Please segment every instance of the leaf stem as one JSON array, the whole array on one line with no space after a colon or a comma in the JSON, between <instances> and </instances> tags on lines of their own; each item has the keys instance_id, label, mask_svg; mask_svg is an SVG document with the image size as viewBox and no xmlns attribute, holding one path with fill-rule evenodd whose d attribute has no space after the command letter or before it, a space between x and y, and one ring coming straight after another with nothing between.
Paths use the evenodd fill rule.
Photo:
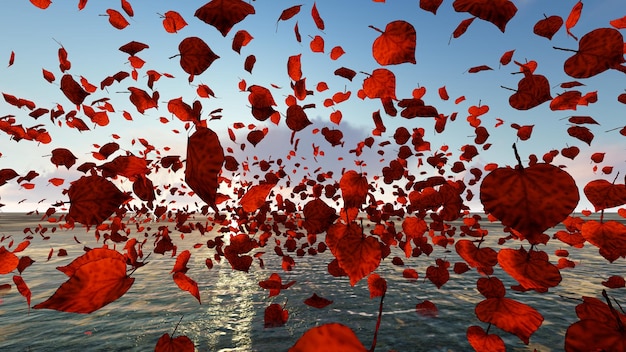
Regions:
<instances>
[{"instance_id":1,"label":"leaf stem","mask_svg":"<svg viewBox=\"0 0 626 352\"><path fill-rule=\"evenodd\" d=\"M611 312L616 319L617 323L618 326L620 331L625 331L625 328L620 318L619 314L615 309L612 304L610 299L605 289L603 289L602 294L603 298L604 297Z\"/></svg>"},{"instance_id":2,"label":"leaf stem","mask_svg":"<svg viewBox=\"0 0 626 352\"><path fill-rule=\"evenodd\" d=\"M553 47L554 49L559 50L565 51L574 52L578 53L578 50L571 49L558 47L554 46Z\"/></svg>"},{"instance_id":3,"label":"leaf stem","mask_svg":"<svg viewBox=\"0 0 626 352\"><path fill-rule=\"evenodd\" d=\"M517 148L515 142L512 147L514 151L515 156L519 167L522 171L524 168L522 164L520 156L519 156Z\"/></svg>"},{"instance_id":4,"label":"leaf stem","mask_svg":"<svg viewBox=\"0 0 626 352\"><path fill-rule=\"evenodd\" d=\"M383 31L378 28L373 26L374 25L369 25L368 27L373 29L379 32L380 33L384 33Z\"/></svg>"},{"instance_id":5,"label":"leaf stem","mask_svg":"<svg viewBox=\"0 0 626 352\"><path fill-rule=\"evenodd\" d=\"M171 335L170 336L171 340L173 338L174 334L175 334L178 327L182 321L182 320L184 317L184 315L182 315L179 321L176 325Z\"/></svg>"},{"instance_id":6,"label":"leaf stem","mask_svg":"<svg viewBox=\"0 0 626 352\"><path fill-rule=\"evenodd\" d=\"M369 352L373 352L375 349L377 342L377 337L381 322L382 318L383 306L383 302L385 295L384 291L383 293L380 302L379 307L379 311L376 325L373 339L371 347L369 351Z\"/></svg>"}]
</instances>

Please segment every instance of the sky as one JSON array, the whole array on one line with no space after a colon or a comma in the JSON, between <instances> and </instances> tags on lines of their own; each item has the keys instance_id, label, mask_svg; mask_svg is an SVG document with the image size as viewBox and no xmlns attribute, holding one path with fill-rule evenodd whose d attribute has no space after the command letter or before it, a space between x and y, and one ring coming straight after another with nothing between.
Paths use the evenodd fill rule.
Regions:
<instances>
[{"instance_id":1,"label":"sky","mask_svg":"<svg viewBox=\"0 0 626 352\"><path fill-rule=\"evenodd\" d=\"M626 88L623 73L612 69L590 78L577 80L584 85L576 88L584 94L597 91L598 102L572 110L551 111L548 102L523 112L509 106L509 98L520 80L518 64L499 65L500 56L514 49L513 59L521 63L537 61L536 73L547 77L552 98L566 91L559 84L576 80L564 73L563 62L575 53L552 48L578 49L578 42L561 27L551 40L533 34L533 25L546 16L557 15L566 19L577 1L511 1L519 8L502 33L494 24L477 18L459 38L450 38L459 23L473 15L454 11L451 0L445 0L435 15L419 8L419 1L389 0L384 3L362 0L341 1L319 0L315 3L326 26L323 32L316 27L311 16L312 1L251 1L256 13L245 18L224 37L216 29L193 16L205 1L130 1L135 15L129 18L118 1L89 1L82 11L77 8L78 1L54 1L45 11L24 0L4 4L0 19L8 30L0 39L0 92L32 101L39 107L50 109L62 104L66 113L76 108L59 89L61 76L57 54L60 47L65 48L72 66L69 72L77 82L82 76L96 86L106 77L121 71L131 72L128 56L117 48L133 40L148 44L149 48L136 54L146 62L135 81L131 77L88 95L85 104L107 97L114 108L108 126L96 126L79 110L77 115L86 121L91 130L82 132L67 127L63 116L53 122L47 114L33 120L28 111L0 100L0 116L12 115L21 126L45 128L53 140L47 144L24 140L16 141L0 130L0 169L13 169L22 177L32 170L38 173L32 189L24 188L15 178L0 187L1 212L45 210L58 201L68 200L62 191L83 174L75 170L83 162L103 163L90 156L100 146L115 140L122 149L109 159L127 152L137 155L144 149L137 139L145 139L162 154L150 153L148 159L155 160L164 155L185 155L187 138L194 131L166 110L168 100L180 97L188 104L200 100L204 119L214 109L222 109L222 117L207 124L219 134L223 146L241 162L249 161L250 171L226 175L235 179L249 179L262 173L252 164L257 160L282 160L292 178L294 186L304 177L314 178L314 169L331 170L354 169L366 172L371 179L394 159L399 147L392 138L397 127L423 128L431 147L421 158L425 166L418 166L418 155L406 160L410 173L423 178L437 174L424 160L442 148L452 152L446 170L457 160L464 145L474 144L475 132L467 120L469 107L489 105L489 112L479 118L490 133L488 151L478 145L479 155L465 164L467 169L493 163L503 166L516 164L511 145L515 142L525 164L533 153L540 158L547 152L577 145L582 152L573 160L558 155L554 160L573 176L582 194L577 210L593 209L582 193L583 186L592 179L613 180L624 168L624 137L618 131L625 125L623 116L626 106L616 99ZM307 89L315 91L300 104L316 104L306 112L314 124L295 134L299 146L292 145L284 114L278 125L252 118L247 92L238 90L240 81L269 88L282 115L286 110L285 100L292 92L287 67L288 57L300 54ZM395 73L397 99L411 98L414 88L427 88L423 100L444 115L458 114L455 121L449 120L443 133L434 132L434 118L407 119L386 115L378 99L359 99L357 93L370 73L383 67ZM372 43L381 34L368 26L384 29L388 23L398 20L408 21L417 31L415 63L380 66L372 56ZM609 21L625 16L622 0L585 1L579 21L570 31L579 38L594 29L610 26ZM196 36L204 40L219 57L205 72L188 81L189 75L179 66L178 45L184 38ZM158 108L139 113L129 100L128 87L138 87L152 94L147 85L146 70L171 74L173 78L163 77L153 85L160 95ZM591 146L567 134L570 116L592 116L600 125L586 125L594 135ZM373 133L372 112L380 110L387 130L360 157L349 151ZM231 142L226 131L238 122L270 131L256 147L246 141L247 126L236 131L236 142ZM79 159L70 170L50 163L51 150L66 147ZM162 26L162 15L171 10L176 11L189 23L177 33L167 33ZM158 185L181 186L185 172L154 171L149 177ZM325 127L342 130L344 145L334 147L315 131ZM247 30L254 39L237 53L230 48L236 31ZM119 11L131 23L121 31L112 26L106 13L109 8ZM348 101L325 108L322 102L337 92L352 92ZM529 140L519 140L511 124L535 126ZM200 201L196 198L170 196L167 191L158 201L175 202L176 206ZM319 34L325 41L325 53L312 53L308 43ZM277 21L283 9L302 4L300 13L285 21ZM347 66L357 73L352 81L334 75L335 69ZM202 98L195 92L198 84L209 85L216 97ZM243 69L247 55L255 55L256 63L251 74ZM334 46L341 46L346 53L334 61L328 55ZM606 152L603 163L593 163L589 157L595 152ZM338 125L331 122L329 115L339 109L344 117ZM42 77L42 68L54 73L56 80L50 84ZM132 191L132 184L121 178L115 182L124 191ZM471 174L446 172L446 176L468 180ZM492 70L469 73L469 68L487 64ZM315 89L317 82L326 82L330 89L319 93ZM451 99L441 100L438 89L444 85ZM476 211L483 209L476 197L467 203ZM297 22L303 41L297 42L293 29ZM48 180L61 177L65 183L56 187ZM389 192L377 196L388 201L395 200ZM614 167L610 175L600 172L605 165ZM132 122L123 118L123 111L131 114ZM313 155L314 145L325 155ZM392 142L388 147L377 147L386 140ZM463 95L466 99L456 105L455 100ZM356 166L357 159L366 165ZM14 62L8 65L13 52Z\"/></svg>"}]
</instances>

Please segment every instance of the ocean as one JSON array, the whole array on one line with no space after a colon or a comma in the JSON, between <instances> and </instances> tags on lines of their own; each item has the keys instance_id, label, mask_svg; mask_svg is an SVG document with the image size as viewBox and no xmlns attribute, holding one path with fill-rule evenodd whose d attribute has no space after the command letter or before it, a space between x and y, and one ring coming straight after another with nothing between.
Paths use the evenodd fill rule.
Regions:
<instances>
[{"instance_id":1,"label":"ocean","mask_svg":"<svg viewBox=\"0 0 626 352\"><path fill-rule=\"evenodd\" d=\"M197 351L287 351L307 329L326 323L338 322L351 327L367 349L371 344L378 312L379 298L370 299L365 278L352 287L346 277L336 278L328 274L327 265L333 258L330 251L313 256L297 257L294 271L282 272L279 259L273 252L273 245L256 250L264 251L265 268L261 269L256 258L249 273L232 270L225 258L208 270L204 261L215 253L206 247L192 248L195 243L204 243L216 233L190 233L182 240L176 230L170 233L180 252L188 248L192 253L187 274L200 286L201 304L190 294L179 289L169 274L175 262L168 251L165 256L151 253L147 264L133 272L135 282L128 292L116 301L89 315L29 308L11 280L14 273L0 275L0 284L11 283L11 290L0 292L0 351L152 351L163 333L188 336L194 343ZM444 258L452 264L461 261L451 245L447 249L436 247L430 257L408 258L396 247L375 272L387 280L388 287L376 351L472 351L465 334L470 325L488 326L475 317L474 308L483 298L476 289L476 280L480 276L474 269L458 276L450 269L450 280L440 289L425 279L427 266L434 264L435 258ZM546 293L517 292L508 288L517 283L496 266L495 273L507 286L506 296L530 305L539 311L546 320L531 337L529 345L524 345L517 337L492 326L488 332L499 334L504 340L509 351L562 351L567 327L577 321L575 307L583 296L601 297L602 281L612 275L626 276L626 267L622 258L611 264L598 254L598 249L587 243L581 250L552 239L547 246L538 247L548 253L552 262L556 262L555 249L568 249L576 267L561 270L563 282ZM77 229L69 231L46 232L47 240L35 234L30 246L18 255L27 255L36 261L21 275L32 291L32 305L43 302L68 278L55 267L67 264L82 253L85 246L93 248L103 246L94 238L94 230ZM0 213L0 237L11 237L0 244L5 246L12 239L18 244L25 236L23 228L36 228L41 216ZM264 328L264 310L270 303L280 303L289 311L289 318L284 327ZM295 279L295 284L272 298L257 282L268 279L273 272L279 273L284 283ZM415 305L425 300L435 303L439 311L438 317L425 317L416 313ZM404 267L391 264L393 256L400 256L408 266L419 272L419 280L407 280L401 275ZM503 237L502 226L485 220L480 224L489 231L490 245L496 245L498 237ZM314 293L331 300L332 304L322 309L307 306L302 302ZM610 295L626 304L624 288L609 291ZM624 221L615 214L606 214L604 218ZM510 241L505 245L517 249L521 243ZM60 248L67 250L68 256L59 257L57 253ZM151 226L169 225L172 231L174 223L159 223ZM551 236L559 227L546 231ZM54 256L46 260L52 247ZM401 229L399 220L395 227Z\"/></svg>"}]
</instances>

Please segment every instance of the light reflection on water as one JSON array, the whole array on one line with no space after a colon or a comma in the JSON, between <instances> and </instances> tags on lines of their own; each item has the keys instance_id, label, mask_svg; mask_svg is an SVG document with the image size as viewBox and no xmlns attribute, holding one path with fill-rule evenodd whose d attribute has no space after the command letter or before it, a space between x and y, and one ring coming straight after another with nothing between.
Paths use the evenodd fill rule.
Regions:
<instances>
[{"instance_id":1,"label":"light reflection on water","mask_svg":"<svg viewBox=\"0 0 626 352\"><path fill-rule=\"evenodd\" d=\"M175 335L187 335L195 344L198 351L284 351L309 328L329 322L340 322L350 326L365 345L369 347L376 322L379 300L369 300L366 279L351 287L346 278L334 278L327 274L326 267L331 258L329 252L313 258L297 258L295 270L289 273L281 272L279 258L269 253L264 256L266 269L260 269L255 261L250 273L233 271L224 259L208 271L203 261L214 254L206 249L191 249L192 244L207 241L197 235L187 235L184 241L177 241L179 251L190 248L192 255L187 274L198 282L201 290L201 305L189 294L180 290L169 277L175 258L152 254L148 265L135 271L135 285L121 298L89 316L45 310L28 310L24 300L14 288L0 299L0 350L17 351L106 351L117 350L140 351L152 350L158 339L164 333L172 333L178 321L183 317ZM452 247L449 252L437 248L430 258L405 259L405 263L418 271L420 277L416 282L402 279L402 268L383 261L377 272L388 280L388 289L376 351L470 351L464 332L471 325L487 326L474 316L474 306L483 299L474 288L478 275L474 270L459 276L451 272L450 281L439 290L429 282L424 282L426 268L439 256L453 263L459 260ZM545 249L555 263L554 249L567 248L578 267L561 271L563 278L561 285L545 294L523 293L507 290L507 296L531 305L544 315L545 320L526 347L514 336L492 327L490 331L501 335L511 351L562 351L566 327L577 320L574 309L581 296L599 296L602 289L601 281L612 275L626 275L623 258L610 265L592 246L579 250L552 241ZM84 246L97 247L93 233L78 230L53 234L48 241L35 240L24 253L38 261L22 275L33 292L33 305L48 298L66 277L54 268L81 254ZM290 318L285 327L267 329L263 328L263 311L271 303L286 304ZM284 281L297 280L296 284L276 297L268 298L268 292L258 286L258 281L267 279L272 272L279 272ZM22 227L33 224L8 218L1 213L0 235L13 233L17 242L22 239ZM426 299L431 300L439 309L439 318L421 317L415 313L415 305ZM332 305L320 310L306 306L302 302L314 293L335 301ZM493 243L497 241L499 226L485 223ZM496 266L496 275L504 280L507 287L516 283ZM56 257L58 248L67 249L69 256L64 258ZM50 248L55 248L55 256L45 262ZM0 277L0 284L10 281L11 274ZM393 251L389 259L395 255L405 258L400 251ZM77 245L72 238L75 234L83 242ZM621 291L612 291L619 298Z\"/></svg>"}]
</instances>

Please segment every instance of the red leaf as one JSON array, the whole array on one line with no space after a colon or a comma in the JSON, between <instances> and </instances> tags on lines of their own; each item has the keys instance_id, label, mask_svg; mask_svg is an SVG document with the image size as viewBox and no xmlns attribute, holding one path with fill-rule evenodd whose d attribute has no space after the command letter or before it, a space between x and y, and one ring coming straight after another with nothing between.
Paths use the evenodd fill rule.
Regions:
<instances>
[{"instance_id":1,"label":"red leaf","mask_svg":"<svg viewBox=\"0 0 626 352\"><path fill-rule=\"evenodd\" d=\"M9 251L3 246L0 249L0 275L7 274L11 272L16 269L19 263L19 258L13 253Z\"/></svg>"},{"instance_id":2,"label":"red leaf","mask_svg":"<svg viewBox=\"0 0 626 352\"><path fill-rule=\"evenodd\" d=\"M416 311L419 315L430 318L435 318L437 317L439 312L438 309L435 304L428 300L424 300L423 302L417 304L416 307Z\"/></svg>"},{"instance_id":3,"label":"red leaf","mask_svg":"<svg viewBox=\"0 0 626 352\"><path fill-rule=\"evenodd\" d=\"M163 26L165 30L169 33L176 33L187 25L187 23L184 19L178 12L174 11L166 11L163 17Z\"/></svg>"},{"instance_id":4,"label":"red leaf","mask_svg":"<svg viewBox=\"0 0 626 352\"><path fill-rule=\"evenodd\" d=\"M240 22L248 16L248 15L255 14L255 8L250 4L241 0L212 0L195 11L194 16L217 29L225 37L234 25Z\"/></svg>"},{"instance_id":5,"label":"red leaf","mask_svg":"<svg viewBox=\"0 0 626 352\"><path fill-rule=\"evenodd\" d=\"M121 4L122 8L126 14L130 17L133 17L134 15L134 11L131 4L127 1L129 0L121 0Z\"/></svg>"},{"instance_id":6,"label":"red leaf","mask_svg":"<svg viewBox=\"0 0 626 352\"><path fill-rule=\"evenodd\" d=\"M330 53L330 57L332 60L336 60L344 54L345 54L345 52L341 46L336 46L332 48Z\"/></svg>"},{"instance_id":7,"label":"red leaf","mask_svg":"<svg viewBox=\"0 0 626 352\"><path fill-rule=\"evenodd\" d=\"M107 9L106 12L109 16L109 21L112 26L120 30L124 29L126 27L130 24L123 16L121 13L116 10L112 9Z\"/></svg>"},{"instance_id":8,"label":"red leaf","mask_svg":"<svg viewBox=\"0 0 626 352\"><path fill-rule=\"evenodd\" d=\"M248 57L247 55L244 65L244 69L250 73L252 73L253 68L255 63L256 63L256 57L253 55L249 55Z\"/></svg>"},{"instance_id":9,"label":"red leaf","mask_svg":"<svg viewBox=\"0 0 626 352\"><path fill-rule=\"evenodd\" d=\"M197 283L192 279L182 272L175 272L173 276L174 281L181 290L187 291L198 300L199 303L201 303L200 295Z\"/></svg>"},{"instance_id":10,"label":"red leaf","mask_svg":"<svg viewBox=\"0 0 626 352\"><path fill-rule=\"evenodd\" d=\"M174 266L170 273L175 273L180 272L185 273L190 269L186 266L190 258L191 254L189 250L184 250L177 255L176 261Z\"/></svg>"},{"instance_id":11,"label":"red leaf","mask_svg":"<svg viewBox=\"0 0 626 352\"><path fill-rule=\"evenodd\" d=\"M468 341L473 348L477 352L505 352L506 348L504 342L498 335L492 334L488 334L484 331L482 327L476 326L475 325L468 327L466 335Z\"/></svg>"},{"instance_id":12,"label":"red leaf","mask_svg":"<svg viewBox=\"0 0 626 352\"><path fill-rule=\"evenodd\" d=\"M579 148L575 146L571 146L571 147L564 148L560 151L563 156L573 160L578 154L579 154L580 150Z\"/></svg>"},{"instance_id":13,"label":"red leaf","mask_svg":"<svg viewBox=\"0 0 626 352\"><path fill-rule=\"evenodd\" d=\"M130 197L125 193L121 192L115 185L103 177L93 175L91 176L84 176L77 180L72 182L67 194L70 199L70 206L68 214L68 218L88 226L100 224L118 209L124 202L128 201Z\"/></svg>"},{"instance_id":14,"label":"red leaf","mask_svg":"<svg viewBox=\"0 0 626 352\"><path fill-rule=\"evenodd\" d=\"M574 6L570 12L565 22L565 27L568 35L569 35L575 39L578 40L578 38L571 33L570 30L572 28L576 25L580 17L583 6L583 5L582 1L578 1Z\"/></svg>"},{"instance_id":15,"label":"red leaf","mask_svg":"<svg viewBox=\"0 0 626 352\"><path fill-rule=\"evenodd\" d=\"M599 351L603 350L608 351L622 351L626 349L626 333L624 330L624 323L626 320L626 315L619 312L612 307L597 299L589 297L583 297L583 302L576 307L576 312L580 320L569 327L566 332L565 339L565 350L570 351ZM608 296L603 290L604 296L610 304Z\"/></svg>"},{"instance_id":16,"label":"red leaf","mask_svg":"<svg viewBox=\"0 0 626 352\"><path fill-rule=\"evenodd\" d=\"M296 5L291 7L290 7L282 11L281 15L279 17L278 21L282 21L281 20L285 21L291 18L300 12L301 6L303 5Z\"/></svg>"},{"instance_id":17,"label":"red leaf","mask_svg":"<svg viewBox=\"0 0 626 352\"><path fill-rule=\"evenodd\" d=\"M186 336L180 336L173 338L167 333L166 333L160 337L155 347L155 352L191 352L195 351L195 346L193 342Z\"/></svg>"},{"instance_id":18,"label":"red leaf","mask_svg":"<svg viewBox=\"0 0 626 352\"><path fill-rule=\"evenodd\" d=\"M437 266L432 265L427 268L426 273L427 278L439 289L449 280L450 276L448 269L450 263L441 259L437 259Z\"/></svg>"},{"instance_id":19,"label":"red leaf","mask_svg":"<svg viewBox=\"0 0 626 352\"><path fill-rule=\"evenodd\" d=\"M469 73L477 73L483 71L489 70L493 70L492 68L486 65L479 65L481 66L476 66L469 69L468 70Z\"/></svg>"},{"instance_id":20,"label":"red leaf","mask_svg":"<svg viewBox=\"0 0 626 352\"><path fill-rule=\"evenodd\" d=\"M318 29L323 31L325 29L325 25L324 22L319 13L316 6L316 4L314 1L311 12L312 17Z\"/></svg>"},{"instance_id":21,"label":"red leaf","mask_svg":"<svg viewBox=\"0 0 626 352\"><path fill-rule=\"evenodd\" d=\"M303 212L305 219L303 226L307 231L309 233L313 234L322 233L326 231L338 217L334 208L328 206L325 202L317 198L310 201L303 206Z\"/></svg>"},{"instance_id":22,"label":"red leaf","mask_svg":"<svg viewBox=\"0 0 626 352\"><path fill-rule=\"evenodd\" d=\"M245 30L239 30L235 35L233 39L232 45L232 49L239 54L242 47L247 45L254 38Z\"/></svg>"},{"instance_id":23,"label":"red leaf","mask_svg":"<svg viewBox=\"0 0 626 352\"><path fill-rule=\"evenodd\" d=\"M388 23L384 32L372 26L369 26L382 34L374 41L372 49L374 59L381 65L391 65L405 63L415 63L416 32L414 27L406 21L399 20Z\"/></svg>"},{"instance_id":24,"label":"red leaf","mask_svg":"<svg viewBox=\"0 0 626 352\"><path fill-rule=\"evenodd\" d=\"M31 3L35 6L41 9L45 9L49 7L49 5L53 2L50 0L30 0Z\"/></svg>"},{"instance_id":25,"label":"red leaf","mask_svg":"<svg viewBox=\"0 0 626 352\"><path fill-rule=\"evenodd\" d=\"M284 309L281 305L274 303L268 306L265 310L264 317L264 328L272 328L277 327L284 326L288 319L288 311Z\"/></svg>"},{"instance_id":26,"label":"red leaf","mask_svg":"<svg viewBox=\"0 0 626 352\"><path fill-rule=\"evenodd\" d=\"M443 0L420 0L419 4L420 8L426 11L432 12L435 16L440 5L442 4Z\"/></svg>"},{"instance_id":27,"label":"red leaf","mask_svg":"<svg viewBox=\"0 0 626 352\"><path fill-rule=\"evenodd\" d=\"M547 101L552 100L549 81L543 75L525 74L518 84L518 90L509 98L509 102L512 107L519 110L527 110L535 107Z\"/></svg>"},{"instance_id":28,"label":"red leaf","mask_svg":"<svg viewBox=\"0 0 626 352\"><path fill-rule=\"evenodd\" d=\"M534 289L540 291L544 291L551 287L555 287L561 282L562 278L560 273L557 267L548 261L548 255L542 251L533 250L527 251L522 247L518 250L506 248L501 249L498 254L498 261L501 268L518 281L523 288L528 289Z\"/></svg>"},{"instance_id":29,"label":"red leaf","mask_svg":"<svg viewBox=\"0 0 626 352\"><path fill-rule=\"evenodd\" d=\"M579 46L579 50L571 57L566 60L564 66L565 73L574 78L589 78L610 69L616 69L626 73L626 66L623 65L626 61L623 56L624 54L623 44L624 40L622 35L618 30L611 28L598 28L586 34L580 39Z\"/></svg>"},{"instance_id":30,"label":"red leaf","mask_svg":"<svg viewBox=\"0 0 626 352\"><path fill-rule=\"evenodd\" d=\"M623 184L617 184L611 183L605 180L594 180L587 183L583 190L587 198L594 206L596 211L598 211L619 206L626 204L626 186Z\"/></svg>"},{"instance_id":31,"label":"red leaf","mask_svg":"<svg viewBox=\"0 0 626 352\"><path fill-rule=\"evenodd\" d=\"M304 303L309 306L320 309L325 307L333 303L333 301L327 299L319 296L315 293L313 293L313 295L305 300Z\"/></svg>"},{"instance_id":32,"label":"red leaf","mask_svg":"<svg viewBox=\"0 0 626 352\"><path fill-rule=\"evenodd\" d=\"M60 88L65 95L70 101L76 105L81 105L86 97L90 94L84 90L79 83L75 81L73 77L69 73L62 76Z\"/></svg>"},{"instance_id":33,"label":"red leaf","mask_svg":"<svg viewBox=\"0 0 626 352\"><path fill-rule=\"evenodd\" d=\"M50 83L52 83L55 79L55 77L53 73L44 69L42 69L43 77Z\"/></svg>"},{"instance_id":34,"label":"red leaf","mask_svg":"<svg viewBox=\"0 0 626 352\"><path fill-rule=\"evenodd\" d=\"M497 264L497 252L491 248L485 247L477 248L472 241L463 239L457 241L455 244L455 248L458 254L472 267L478 268L481 272L487 272L492 270L491 268Z\"/></svg>"},{"instance_id":35,"label":"red leaf","mask_svg":"<svg viewBox=\"0 0 626 352\"><path fill-rule=\"evenodd\" d=\"M193 80L193 76L203 73L215 60L219 58L202 39L195 37L189 37L181 41L178 47L180 54L180 64L184 71L191 75L189 81Z\"/></svg>"},{"instance_id":36,"label":"red leaf","mask_svg":"<svg viewBox=\"0 0 626 352\"><path fill-rule=\"evenodd\" d=\"M568 173L552 165L539 163L526 168L498 168L489 173L483 180L480 189L480 199L486 211L501 221L505 226L509 226L518 231L528 238L540 235L547 229L556 225L565 219L577 206L579 199L579 192L574 180Z\"/></svg>"},{"instance_id":37,"label":"red leaf","mask_svg":"<svg viewBox=\"0 0 626 352\"><path fill-rule=\"evenodd\" d=\"M501 298L505 296L506 290L501 280L496 277L480 277L477 282L477 288L480 293L486 298Z\"/></svg>"},{"instance_id":38,"label":"red leaf","mask_svg":"<svg viewBox=\"0 0 626 352\"><path fill-rule=\"evenodd\" d=\"M370 294L370 299L377 297L381 297L385 295L387 288L387 283L385 279L380 277L377 273L371 273L368 277L368 287Z\"/></svg>"},{"instance_id":39,"label":"red leaf","mask_svg":"<svg viewBox=\"0 0 626 352\"><path fill-rule=\"evenodd\" d=\"M370 76L363 81L363 90L366 96L371 99L378 98L384 99L386 98L396 100L396 78L392 71L382 68L380 69L375 69Z\"/></svg>"},{"instance_id":40,"label":"red leaf","mask_svg":"<svg viewBox=\"0 0 626 352\"><path fill-rule=\"evenodd\" d=\"M33 309L51 309L68 312L88 314L99 309L121 297L132 285L135 279L127 276L126 271L126 261L123 255L113 250L102 248L90 251L74 260L70 265L74 270L70 274L66 272L70 278L58 288L54 294L45 301L34 306Z\"/></svg>"},{"instance_id":41,"label":"red leaf","mask_svg":"<svg viewBox=\"0 0 626 352\"><path fill-rule=\"evenodd\" d=\"M13 277L13 281L17 288L19 293L25 298L30 309L30 307L32 294L30 289L21 276L14 275Z\"/></svg>"},{"instance_id":42,"label":"red leaf","mask_svg":"<svg viewBox=\"0 0 626 352\"><path fill-rule=\"evenodd\" d=\"M217 213L216 197L218 185L218 177L225 159L223 149L221 145L217 134L209 128L201 127L198 125L195 132L189 137L187 147L187 154L185 174L185 181L192 190Z\"/></svg>"},{"instance_id":43,"label":"red leaf","mask_svg":"<svg viewBox=\"0 0 626 352\"><path fill-rule=\"evenodd\" d=\"M275 102L270 91L266 88L261 86L253 85L248 88L248 90L250 93L248 100L252 107L252 114L258 121L264 121L277 112L271 106L277 106Z\"/></svg>"},{"instance_id":44,"label":"red leaf","mask_svg":"<svg viewBox=\"0 0 626 352\"><path fill-rule=\"evenodd\" d=\"M347 326L337 323L330 323L315 327L306 331L289 350L291 352L303 352L326 351L361 352L367 351L354 332Z\"/></svg>"},{"instance_id":45,"label":"red leaf","mask_svg":"<svg viewBox=\"0 0 626 352\"><path fill-rule=\"evenodd\" d=\"M492 23L498 27L504 34L505 28L509 20L514 16L517 11L516 6L508 0L455 0L453 4L455 11L460 12L467 12L479 18Z\"/></svg>"},{"instance_id":46,"label":"red leaf","mask_svg":"<svg viewBox=\"0 0 626 352\"><path fill-rule=\"evenodd\" d=\"M296 104L289 106L286 113L287 117L285 121L287 125L292 131L297 132L302 130L308 126L312 124L312 123L308 118L302 106Z\"/></svg>"},{"instance_id":47,"label":"red leaf","mask_svg":"<svg viewBox=\"0 0 626 352\"><path fill-rule=\"evenodd\" d=\"M259 284L260 287L270 290L269 297L275 296L279 294L281 290L286 289L292 286L297 281L291 281L286 284L282 284L282 280L279 274L273 272L268 280L260 281Z\"/></svg>"},{"instance_id":48,"label":"red leaf","mask_svg":"<svg viewBox=\"0 0 626 352\"><path fill-rule=\"evenodd\" d=\"M342 175L339 185L342 192L342 196L344 200L344 208L360 208L365 203L368 189L368 183L366 177L359 173L353 170L349 170Z\"/></svg>"},{"instance_id":49,"label":"red leaf","mask_svg":"<svg viewBox=\"0 0 626 352\"><path fill-rule=\"evenodd\" d=\"M626 281L623 276L615 275L611 275L607 280L603 281L602 280L602 285L608 288L613 288L611 289L626 287Z\"/></svg>"},{"instance_id":50,"label":"red leaf","mask_svg":"<svg viewBox=\"0 0 626 352\"><path fill-rule=\"evenodd\" d=\"M68 54L64 47L62 47L58 49L58 51L59 67L61 71L61 72L65 72L71 68L71 63L67 58Z\"/></svg>"},{"instance_id":51,"label":"red leaf","mask_svg":"<svg viewBox=\"0 0 626 352\"><path fill-rule=\"evenodd\" d=\"M515 335L528 345L530 336L537 330L544 320L543 316L533 308L527 305L508 298L503 297L501 298L489 298L482 301L475 307L475 312L478 319L484 322L492 324L503 330Z\"/></svg>"},{"instance_id":52,"label":"red leaf","mask_svg":"<svg viewBox=\"0 0 626 352\"><path fill-rule=\"evenodd\" d=\"M622 29L626 28L626 16L613 20L609 21L610 25L617 29Z\"/></svg>"},{"instance_id":53,"label":"red leaf","mask_svg":"<svg viewBox=\"0 0 626 352\"><path fill-rule=\"evenodd\" d=\"M335 76L336 75L345 78L351 81L356 75L356 71L353 70L345 67L341 67L334 71Z\"/></svg>"},{"instance_id":54,"label":"red leaf","mask_svg":"<svg viewBox=\"0 0 626 352\"><path fill-rule=\"evenodd\" d=\"M312 40L310 43L310 48L312 52L323 53L324 51L324 41L322 37L318 35L316 35Z\"/></svg>"},{"instance_id":55,"label":"red leaf","mask_svg":"<svg viewBox=\"0 0 626 352\"><path fill-rule=\"evenodd\" d=\"M468 28L473 22L476 18L477 17L471 17L460 22L453 32L452 37L457 38L464 34L467 30Z\"/></svg>"},{"instance_id":56,"label":"red leaf","mask_svg":"<svg viewBox=\"0 0 626 352\"><path fill-rule=\"evenodd\" d=\"M353 286L364 277L371 273L379 266L381 258L381 250L380 245L377 239L371 236L365 236L360 226L354 223L348 225L337 223L329 228L327 232L326 242L331 251L338 261L339 266L347 273L350 278L350 284Z\"/></svg>"},{"instance_id":57,"label":"red leaf","mask_svg":"<svg viewBox=\"0 0 626 352\"><path fill-rule=\"evenodd\" d=\"M296 55L288 57L287 70L288 74L290 78L294 81L298 81L302 78L301 61L301 54Z\"/></svg>"},{"instance_id":58,"label":"red leaf","mask_svg":"<svg viewBox=\"0 0 626 352\"><path fill-rule=\"evenodd\" d=\"M275 184L271 183L263 183L256 185L252 186L244 195L240 200L240 204L245 212L253 212L257 210L265 204L267 197Z\"/></svg>"},{"instance_id":59,"label":"red leaf","mask_svg":"<svg viewBox=\"0 0 626 352\"><path fill-rule=\"evenodd\" d=\"M582 236L590 243L600 249L599 253L610 262L613 262L620 257L626 257L626 225L614 220L602 222L600 222L593 220L589 220L582 225L581 232Z\"/></svg>"},{"instance_id":60,"label":"red leaf","mask_svg":"<svg viewBox=\"0 0 626 352\"><path fill-rule=\"evenodd\" d=\"M563 24L563 20L560 16L552 15L554 16L547 17L543 19L538 21L534 26L533 31L536 35L544 37L551 40L554 34L560 29Z\"/></svg>"},{"instance_id":61,"label":"red leaf","mask_svg":"<svg viewBox=\"0 0 626 352\"><path fill-rule=\"evenodd\" d=\"M599 124L596 120L589 116L573 116L568 119L568 122L575 124Z\"/></svg>"},{"instance_id":62,"label":"red leaf","mask_svg":"<svg viewBox=\"0 0 626 352\"><path fill-rule=\"evenodd\" d=\"M594 137L593 133L586 127L580 126L572 126L567 129L567 131L569 135L578 139L590 145Z\"/></svg>"},{"instance_id":63,"label":"red leaf","mask_svg":"<svg viewBox=\"0 0 626 352\"><path fill-rule=\"evenodd\" d=\"M52 155L50 159L51 162L58 167L58 166L63 165L69 170L70 167L74 165L77 159L72 152L67 149L63 148L57 148L53 149L51 153Z\"/></svg>"}]
</instances>

